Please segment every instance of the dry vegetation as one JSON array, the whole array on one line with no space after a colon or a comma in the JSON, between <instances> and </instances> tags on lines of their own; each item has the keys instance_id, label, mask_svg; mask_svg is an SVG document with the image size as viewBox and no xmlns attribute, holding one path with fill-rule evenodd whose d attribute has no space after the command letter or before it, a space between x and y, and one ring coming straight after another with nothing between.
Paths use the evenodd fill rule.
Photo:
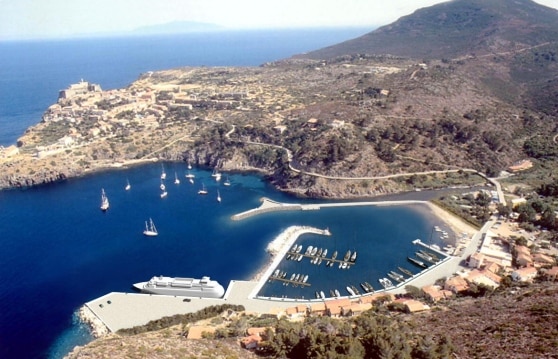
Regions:
<instances>
[{"instance_id":1,"label":"dry vegetation","mask_svg":"<svg viewBox=\"0 0 558 359\"><path fill-rule=\"evenodd\" d=\"M558 288L548 283L539 283L534 285L508 289L479 298L461 297L437 306L431 311L420 314L405 314L398 312L387 312L388 308L397 311L397 307L379 305L358 317L337 320L324 317L307 318L304 323L290 323L283 321L270 324L276 331L267 343L267 347L256 354L240 347L238 338L188 340L184 338L184 326L177 325L161 330L128 336L113 335L93 342L84 347L76 348L69 358L214 358L299 357L327 357L329 350L338 350L333 357L360 358L445 358L449 357L464 358L555 358L558 350ZM354 332L350 336L347 331Z\"/></svg>"}]
</instances>

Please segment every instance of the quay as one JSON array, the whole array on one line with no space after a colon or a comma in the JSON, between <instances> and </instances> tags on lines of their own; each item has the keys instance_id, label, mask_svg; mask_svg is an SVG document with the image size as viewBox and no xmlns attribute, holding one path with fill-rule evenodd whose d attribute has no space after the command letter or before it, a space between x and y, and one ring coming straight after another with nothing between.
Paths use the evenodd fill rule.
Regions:
<instances>
[{"instance_id":1,"label":"quay","mask_svg":"<svg viewBox=\"0 0 558 359\"><path fill-rule=\"evenodd\" d=\"M281 211L287 211L300 210L304 211L313 210L319 210L322 208L356 206L379 206L398 205L421 204L427 204L427 201L412 200L373 202L375 201L363 202L347 202L331 203L309 204L285 203L274 201L265 197L261 199L262 203L259 207L255 208L236 214L231 217L232 220L240 220L265 213Z\"/></svg>"}]
</instances>

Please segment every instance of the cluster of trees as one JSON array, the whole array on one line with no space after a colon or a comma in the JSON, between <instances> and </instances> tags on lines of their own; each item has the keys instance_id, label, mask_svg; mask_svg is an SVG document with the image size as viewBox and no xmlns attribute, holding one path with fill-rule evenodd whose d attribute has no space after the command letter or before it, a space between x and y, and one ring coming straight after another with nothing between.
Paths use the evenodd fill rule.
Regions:
<instances>
[{"instance_id":1,"label":"cluster of trees","mask_svg":"<svg viewBox=\"0 0 558 359\"><path fill-rule=\"evenodd\" d=\"M117 334L127 335L131 335L164 329L174 325L178 325L180 324L184 325L206 319L212 318L222 314L224 311L243 311L246 309L241 305L233 305L225 304L221 305L209 306L195 313L181 314L162 318L157 320L151 321L145 325L119 330Z\"/></svg>"},{"instance_id":2,"label":"cluster of trees","mask_svg":"<svg viewBox=\"0 0 558 359\"><path fill-rule=\"evenodd\" d=\"M558 147L551 137L535 136L525 141L523 146L524 150L528 156L539 159L554 159L558 157Z\"/></svg>"},{"instance_id":3,"label":"cluster of trees","mask_svg":"<svg viewBox=\"0 0 558 359\"><path fill-rule=\"evenodd\" d=\"M433 338L427 334L417 334L409 324L371 310L349 320L342 320L326 317L307 317L304 322L291 322L284 320L278 321L273 330L267 332L268 340L262 343L261 354L266 356L290 358L392 358L409 359L414 358L427 359L446 358L450 357L454 349L448 337Z\"/></svg>"},{"instance_id":4,"label":"cluster of trees","mask_svg":"<svg viewBox=\"0 0 558 359\"><path fill-rule=\"evenodd\" d=\"M534 226L540 226L549 230L555 231L558 230L558 222L556 219L555 207L551 204L537 197L531 197L524 203L518 206L515 210L519 215L518 220L521 224L522 227L527 229L532 230Z\"/></svg>"}]
</instances>

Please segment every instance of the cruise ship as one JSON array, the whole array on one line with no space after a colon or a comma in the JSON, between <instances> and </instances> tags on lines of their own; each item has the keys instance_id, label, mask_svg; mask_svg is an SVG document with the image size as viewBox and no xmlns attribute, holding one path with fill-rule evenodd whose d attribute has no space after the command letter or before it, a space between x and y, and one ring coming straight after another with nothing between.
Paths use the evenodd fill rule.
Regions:
<instances>
[{"instance_id":1,"label":"cruise ship","mask_svg":"<svg viewBox=\"0 0 558 359\"><path fill-rule=\"evenodd\" d=\"M220 298L224 295L225 291L224 287L215 280L210 280L210 277L205 276L200 279L175 277L155 276L148 281L134 284L134 287L143 293L167 295L196 297L215 298Z\"/></svg>"}]
</instances>

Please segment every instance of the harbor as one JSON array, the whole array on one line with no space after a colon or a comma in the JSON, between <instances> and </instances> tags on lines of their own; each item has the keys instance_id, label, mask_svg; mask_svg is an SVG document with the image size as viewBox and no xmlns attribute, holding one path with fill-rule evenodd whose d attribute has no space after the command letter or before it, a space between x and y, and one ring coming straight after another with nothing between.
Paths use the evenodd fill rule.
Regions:
<instances>
[{"instance_id":1,"label":"harbor","mask_svg":"<svg viewBox=\"0 0 558 359\"><path fill-rule=\"evenodd\" d=\"M339 283L339 288L327 290L312 288L313 295L305 298L264 296L259 295L263 287L273 281L310 288L312 284L310 274L299 273L299 279L290 279L294 273L290 274L285 280L279 268L282 262L298 262L292 260L293 256L302 254L309 261L318 258L317 254L306 254L296 241L303 235L313 234L320 238L322 248L326 248L332 234L328 228L322 229L305 226L291 226L280 233L267 247L272 259L265 268L255 275L254 280L242 281L233 280L226 287L226 292L222 298L208 298L114 292L88 302L80 310L80 317L91 325L97 335L145 324L162 317L196 312L210 305L230 304L243 305L247 311L276 314L300 303L312 303L347 298L364 298L384 293L402 293L407 285L420 286L433 283L437 279L451 275L458 268L463 258L449 255L440 250L417 239L412 242L417 248L417 253L426 252L439 257L438 261L415 273L408 270L403 263L387 273L397 273L396 277L400 279L386 282L382 280L376 288L366 280L359 283ZM475 246L476 241L472 240L468 246ZM304 284L299 280L308 276ZM359 284L364 293L359 292L357 288ZM344 259L334 259L338 264ZM358 267L356 258L352 265ZM336 264L335 269L341 269ZM480 238L480 233L475 236Z\"/></svg>"}]
</instances>

